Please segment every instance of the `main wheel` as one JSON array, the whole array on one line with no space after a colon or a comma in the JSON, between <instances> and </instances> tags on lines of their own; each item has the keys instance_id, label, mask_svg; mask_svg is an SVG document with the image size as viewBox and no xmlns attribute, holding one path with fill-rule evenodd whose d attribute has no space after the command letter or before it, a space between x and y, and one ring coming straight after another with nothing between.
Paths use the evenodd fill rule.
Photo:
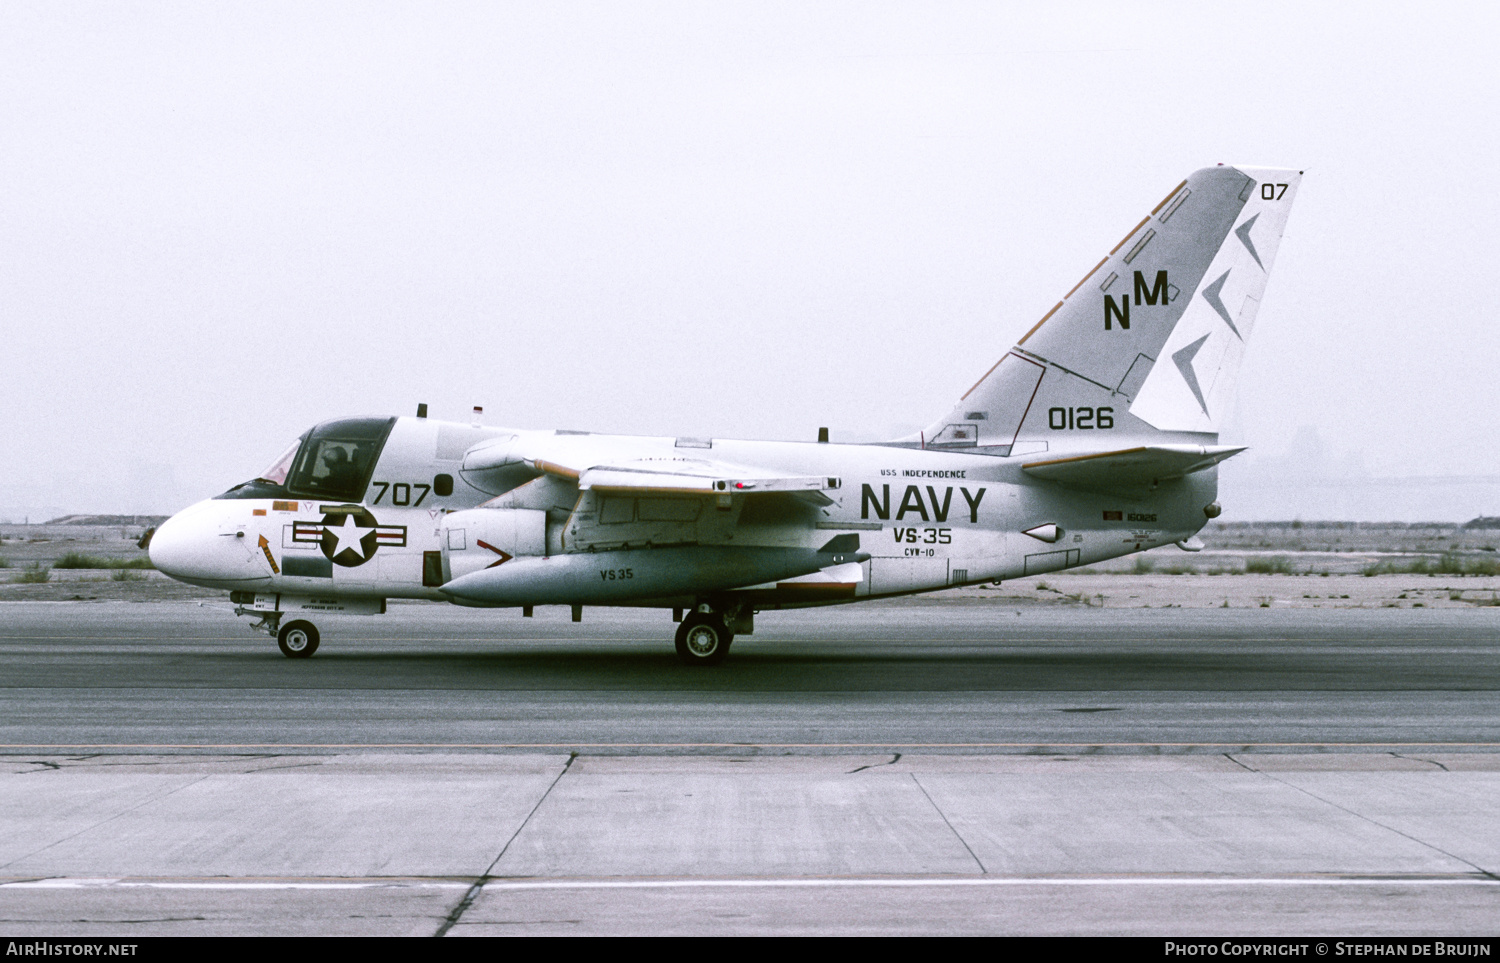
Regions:
<instances>
[{"instance_id":1,"label":"main wheel","mask_svg":"<svg viewBox=\"0 0 1500 963\"><path fill-rule=\"evenodd\" d=\"M278 636L278 645L283 654L290 658L306 658L312 656L319 646L319 633L313 624L305 620L294 620L281 627Z\"/></svg>"},{"instance_id":2,"label":"main wheel","mask_svg":"<svg viewBox=\"0 0 1500 963\"><path fill-rule=\"evenodd\" d=\"M679 660L686 665L716 665L722 663L728 655L733 638L723 619L717 615L694 613L683 620L676 634L676 649Z\"/></svg>"}]
</instances>

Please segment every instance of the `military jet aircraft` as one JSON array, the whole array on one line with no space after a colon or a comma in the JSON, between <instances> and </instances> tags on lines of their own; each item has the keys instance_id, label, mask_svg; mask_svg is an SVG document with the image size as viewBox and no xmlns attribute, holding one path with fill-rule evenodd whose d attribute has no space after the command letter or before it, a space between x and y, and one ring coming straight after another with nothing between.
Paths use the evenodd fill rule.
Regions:
<instances>
[{"instance_id":1,"label":"military jet aircraft","mask_svg":"<svg viewBox=\"0 0 1500 963\"><path fill-rule=\"evenodd\" d=\"M183 582L229 590L236 614L256 617L289 658L312 656L321 637L311 619L331 614L381 614L389 598L427 599L481 607L570 606L577 622L584 606L644 606L673 611L679 659L694 666L721 663L736 635L751 634L756 612L866 600L1053 572L1167 544L1195 550L1200 527L1219 514L1216 465L1242 450L1217 441L1300 177L1299 171L1221 165L1197 171L1172 190L941 417L913 436L876 444L770 441L604 435L578 431L508 429L425 417L350 418L323 422L301 436L260 476L177 513L157 530L148 548L155 567Z\"/></svg>"}]
</instances>

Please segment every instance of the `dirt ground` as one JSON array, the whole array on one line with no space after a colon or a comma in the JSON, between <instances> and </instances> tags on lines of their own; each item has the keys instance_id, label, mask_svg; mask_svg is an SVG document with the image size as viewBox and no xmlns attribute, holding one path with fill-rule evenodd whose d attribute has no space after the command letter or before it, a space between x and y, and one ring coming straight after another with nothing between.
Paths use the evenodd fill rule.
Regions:
<instances>
[{"instance_id":1,"label":"dirt ground","mask_svg":"<svg viewBox=\"0 0 1500 963\"><path fill-rule=\"evenodd\" d=\"M986 599L1003 604L1058 604L1117 608L1214 607L1241 608L1449 608L1500 605L1500 576L1398 575L1367 576L1352 574L1314 575L1249 574L1227 575L1191 575L1077 574L1064 572L1007 582L998 587L987 586L936 593L936 598Z\"/></svg>"}]
</instances>

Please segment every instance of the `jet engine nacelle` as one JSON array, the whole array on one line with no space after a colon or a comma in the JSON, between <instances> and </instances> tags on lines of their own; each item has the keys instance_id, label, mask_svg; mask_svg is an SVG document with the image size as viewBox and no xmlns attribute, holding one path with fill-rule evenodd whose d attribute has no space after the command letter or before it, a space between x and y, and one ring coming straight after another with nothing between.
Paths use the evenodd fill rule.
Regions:
<instances>
[{"instance_id":1,"label":"jet engine nacelle","mask_svg":"<svg viewBox=\"0 0 1500 963\"><path fill-rule=\"evenodd\" d=\"M546 551L546 513L538 510L478 508L449 513L443 517L441 543L445 582L499 565L513 558L544 555Z\"/></svg>"}]
</instances>

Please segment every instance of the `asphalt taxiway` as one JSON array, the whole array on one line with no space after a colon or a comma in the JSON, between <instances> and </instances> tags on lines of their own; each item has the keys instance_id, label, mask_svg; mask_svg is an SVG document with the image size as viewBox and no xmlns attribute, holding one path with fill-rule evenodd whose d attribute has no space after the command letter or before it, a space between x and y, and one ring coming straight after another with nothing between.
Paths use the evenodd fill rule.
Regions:
<instances>
[{"instance_id":1,"label":"asphalt taxiway","mask_svg":"<svg viewBox=\"0 0 1500 963\"><path fill-rule=\"evenodd\" d=\"M1500 607L1435 610L1117 610L915 602L761 614L755 635L739 638L726 665L704 672L677 665L670 644L672 625L661 613L591 609L577 625L562 611L539 609L537 618L433 605L393 605L385 617L328 619L320 652L308 660L285 660L265 635L252 633L221 604L11 603L0 608L0 744L21 747L198 746L510 746L624 752L770 746L813 750L1019 747L1500 746Z\"/></svg>"},{"instance_id":2,"label":"asphalt taxiway","mask_svg":"<svg viewBox=\"0 0 1500 963\"><path fill-rule=\"evenodd\" d=\"M1492 934L1500 902L1500 607L1438 610L1109 610L913 602L764 615L720 669L677 667L660 614L588 610L581 626L541 609L536 618L410 604L380 618L327 621L323 648L312 660L288 660L212 603L5 603L0 614L0 919L13 934L281 933L1247 933Z\"/></svg>"}]
</instances>

